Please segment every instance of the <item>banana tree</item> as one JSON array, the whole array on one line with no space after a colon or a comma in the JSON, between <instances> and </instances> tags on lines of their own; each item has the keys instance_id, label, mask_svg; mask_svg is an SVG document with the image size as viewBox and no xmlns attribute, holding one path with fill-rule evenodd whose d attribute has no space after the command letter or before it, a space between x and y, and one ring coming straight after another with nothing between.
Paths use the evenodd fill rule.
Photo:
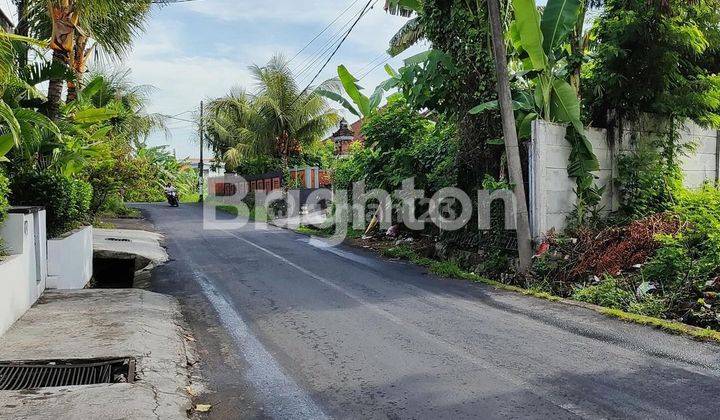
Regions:
<instances>
[{"instance_id":1,"label":"banana tree","mask_svg":"<svg viewBox=\"0 0 720 420\"><path fill-rule=\"evenodd\" d=\"M385 93L398 85L398 75L388 64L384 67L390 78L376 87L372 95L368 97L362 93L363 88L358 84L359 80L354 77L343 64L338 67L338 77L325 82L315 89L315 93L325 97L338 103L354 115L360 118L365 118L373 115L377 112L379 108ZM347 100L343 95L343 91L347 94L351 101Z\"/></svg>"},{"instance_id":2,"label":"banana tree","mask_svg":"<svg viewBox=\"0 0 720 420\"><path fill-rule=\"evenodd\" d=\"M591 190L593 177L591 172L599 169L599 163L587 138L581 118L580 102L575 89L565 78L564 66L560 65L564 55L564 49L567 45L569 34L574 30L578 20L583 0L549 0L541 15L534 0L512 0L515 19L509 27L510 44L514 51L519 70L514 76L522 88L515 91L513 106L516 112L520 137L529 138L531 122L538 118L550 121L569 124L572 128L568 132L567 140L572 144L571 161L568 166L568 173L577 179L579 196ZM470 112L474 114L497 108L497 100L476 106Z\"/></svg>"},{"instance_id":3,"label":"banana tree","mask_svg":"<svg viewBox=\"0 0 720 420\"><path fill-rule=\"evenodd\" d=\"M583 0L549 0L541 16L533 0L512 0L516 19L510 26L511 41L516 50L521 54L523 66L533 76L532 83L535 87L533 99L540 118L551 121L569 123L573 129L567 137L573 148L568 170L570 175L577 178L579 189L589 189L592 182L591 172L599 169L599 163L587 138L581 118L580 103L576 91L565 79L559 68L558 64L563 55L563 48L568 40L568 35L575 29L583 3Z\"/></svg>"},{"instance_id":4,"label":"banana tree","mask_svg":"<svg viewBox=\"0 0 720 420\"><path fill-rule=\"evenodd\" d=\"M422 10L422 1L418 0L386 0L385 10L391 14L412 18L402 26L390 41L389 45L388 54L394 57L405 51L420 41L425 38L425 26L419 15Z\"/></svg>"}]
</instances>

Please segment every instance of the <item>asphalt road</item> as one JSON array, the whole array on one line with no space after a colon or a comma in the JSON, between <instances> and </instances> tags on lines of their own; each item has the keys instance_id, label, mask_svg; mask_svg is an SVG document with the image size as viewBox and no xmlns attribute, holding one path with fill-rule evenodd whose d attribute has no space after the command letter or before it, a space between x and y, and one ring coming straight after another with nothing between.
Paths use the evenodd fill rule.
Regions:
<instances>
[{"instance_id":1,"label":"asphalt road","mask_svg":"<svg viewBox=\"0 0 720 420\"><path fill-rule=\"evenodd\" d=\"M238 230L202 230L202 207L185 205L175 209L162 205L145 205L141 209L165 235L172 261L154 272L152 289L179 297L202 354L201 370L211 389L202 399L213 404L213 418L612 418L717 418L720 408L720 346L698 342L610 319L585 309L544 301L458 280L438 278L411 264L384 260L362 250L344 247L328 248L321 242L282 229L252 225Z\"/></svg>"}]
</instances>

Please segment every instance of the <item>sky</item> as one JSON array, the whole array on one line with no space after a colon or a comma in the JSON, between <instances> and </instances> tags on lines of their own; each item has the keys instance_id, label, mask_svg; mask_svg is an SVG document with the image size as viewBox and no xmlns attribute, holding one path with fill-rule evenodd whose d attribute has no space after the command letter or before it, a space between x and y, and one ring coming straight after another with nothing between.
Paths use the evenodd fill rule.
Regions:
<instances>
[{"instance_id":1,"label":"sky","mask_svg":"<svg viewBox=\"0 0 720 420\"><path fill-rule=\"evenodd\" d=\"M149 111L192 120L201 100L209 100L225 95L234 87L254 88L248 69L251 64L265 64L275 54L281 54L290 59L337 17L342 16L330 28L292 61L291 66L298 72L307 67L312 67L298 76L299 84L304 87L321 67L325 59L310 66L306 65L347 22L352 22L366 4L365 0L199 0L155 9L147 25L147 30L136 39L132 52L115 66L130 69L133 83L153 86ZM401 17L389 15L383 10L384 0L379 0L373 9L362 18L338 52L318 78L316 84L335 76L338 65L345 64L356 77L365 76L360 82L369 96L375 86L387 78L382 64L385 60L396 69L402 64L402 59L427 49L427 45L419 45L392 60L385 52L390 39L407 20ZM152 145L166 145L175 150L178 158L199 157L198 128L191 122L171 120L169 138L163 132L153 133L147 142Z\"/></svg>"}]
</instances>

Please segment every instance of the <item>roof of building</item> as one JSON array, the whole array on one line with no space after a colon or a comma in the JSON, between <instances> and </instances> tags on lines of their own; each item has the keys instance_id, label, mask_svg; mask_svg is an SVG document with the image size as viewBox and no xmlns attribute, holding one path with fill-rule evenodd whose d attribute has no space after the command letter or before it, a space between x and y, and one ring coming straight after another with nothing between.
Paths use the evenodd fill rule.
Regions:
<instances>
[{"instance_id":1,"label":"roof of building","mask_svg":"<svg viewBox=\"0 0 720 420\"><path fill-rule=\"evenodd\" d=\"M11 29L15 27L15 23L11 20L9 16L7 16L5 12L0 7L0 25L1 27Z\"/></svg>"},{"instance_id":2,"label":"roof of building","mask_svg":"<svg viewBox=\"0 0 720 420\"><path fill-rule=\"evenodd\" d=\"M346 120L343 118L340 122L340 126L338 130L334 133L331 135L332 139L334 139L340 137L354 137L355 132L351 130Z\"/></svg>"},{"instance_id":3,"label":"roof of building","mask_svg":"<svg viewBox=\"0 0 720 420\"><path fill-rule=\"evenodd\" d=\"M340 137L352 137L351 142L359 141L364 143L365 137L361 134L361 130L364 120L360 119L349 125L346 120L342 119L340 123L340 128L336 132L332 134L330 140Z\"/></svg>"}]
</instances>

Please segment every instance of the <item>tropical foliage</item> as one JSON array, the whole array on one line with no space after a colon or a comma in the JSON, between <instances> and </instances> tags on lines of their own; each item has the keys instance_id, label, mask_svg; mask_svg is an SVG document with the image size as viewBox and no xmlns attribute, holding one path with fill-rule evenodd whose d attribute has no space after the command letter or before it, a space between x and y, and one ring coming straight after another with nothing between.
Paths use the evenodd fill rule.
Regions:
<instances>
[{"instance_id":1,"label":"tropical foliage","mask_svg":"<svg viewBox=\"0 0 720 420\"><path fill-rule=\"evenodd\" d=\"M225 97L214 100L210 105L206 121L211 146L217 152L221 153L229 166L238 167L244 160L261 156L277 158L282 162L282 166L287 168L292 157L300 155L303 149L324 138L328 131L339 122L339 115L328 106L323 98L310 89L300 90L284 58L276 56L265 66L254 65L249 68L257 84L257 88L251 92L238 90Z\"/></svg>"},{"instance_id":2,"label":"tropical foliage","mask_svg":"<svg viewBox=\"0 0 720 420\"><path fill-rule=\"evenodd\" d=\"M601 17L597 20L593 30L595 41L592 45L593 58L586 73L583 94L594 124L598 126L607 126L610 119L617 121L624 119L635 120L645 112L675 118L682 123L687 117L703 125L720 126L720 15L720 3L716 0L681 1L607 0Z\"/></svg>"},{"instance_id":3,"label":"tropical foliage","mask_svg":"<svg viewBox=\"0 0 720 420\"><path fill-rule=\"evenodd\" d=\"M337 102L354 115L361 118L369 117L375 114L378 110L384 97L385 92L397 86L397 81L395 78L395 73L390 66L386 65L385 70L392 77L385 82L377 86L370 97L366 96L362 93L363 88L358 85L359 80L355 78L344 65L340 65L337 70L338 74L337 78L326 81L322 85L315 89L315 93ZM343 91L349 96L352 102L348 101L343 95Z\"/></svg>"},{"instance_id":4,"label":"tropical foliage","mask_svg":"<svg viewBox=\"0 0 720 420\"><path fill-rule=\"evenodd\" d=\"M428 120L410 106L404 98L396 96L391 98L387 106L366 120L362 130L369 147L364 147L357 143L352 147L348 157L338 160L334 168L333 177L333 184L335 188L351 190L355 182L365 182L367 191L378 188L387 191L394 191L400 189L404 180L414 178L415 188L432 194L442 188L456 185L457 177L454 155L457 145L454 135L455 126L445 121L433 122Z\"/></svg>"},{"instance_id":5,"label":"tropical foliage","mask_svg":"<svg viewBox=\"0 0 720 420\"><path fill-rule=\"evenodd\" d=\"M51 34L58 35L63 24L71 25L71 31L52 40L63 39L63 45L42 42L25 35L0 34L0 159L5 161L4 168L10 180L12 204L44 205L48 211L48 230L53 235L59 235L81 223L87 223L111 201L115 203L135 194L133 188L142 188L156 196L161 189L160 180L178 180L182 191L191 191L195 184L191 170L178 162L168 152L155 152L163 158L148 158L144 140L151 131L163 128L163 117L145 113L145 105L149 92L147 87L131 85L127 72L85 73L85 64L73 69L78 63L72 55L45 59L48 48L74 48L83 49L83 62L88 58L88 51L77 42L90 40L114 54L121 54L128 46L133 33L139 29L150 2L94 2L52 1L24 1L22 5L20 32L49 39ZM47 82L52 86L56 82L69 81L67 102L44 95L38 88ZM69 7L72 18L68 23L47 12ZM82 23L91 30L80 30ZM153 179L143 183L142 177ZM144 172L137 169L149 166Z\"/></svg>"}]
</instances>

